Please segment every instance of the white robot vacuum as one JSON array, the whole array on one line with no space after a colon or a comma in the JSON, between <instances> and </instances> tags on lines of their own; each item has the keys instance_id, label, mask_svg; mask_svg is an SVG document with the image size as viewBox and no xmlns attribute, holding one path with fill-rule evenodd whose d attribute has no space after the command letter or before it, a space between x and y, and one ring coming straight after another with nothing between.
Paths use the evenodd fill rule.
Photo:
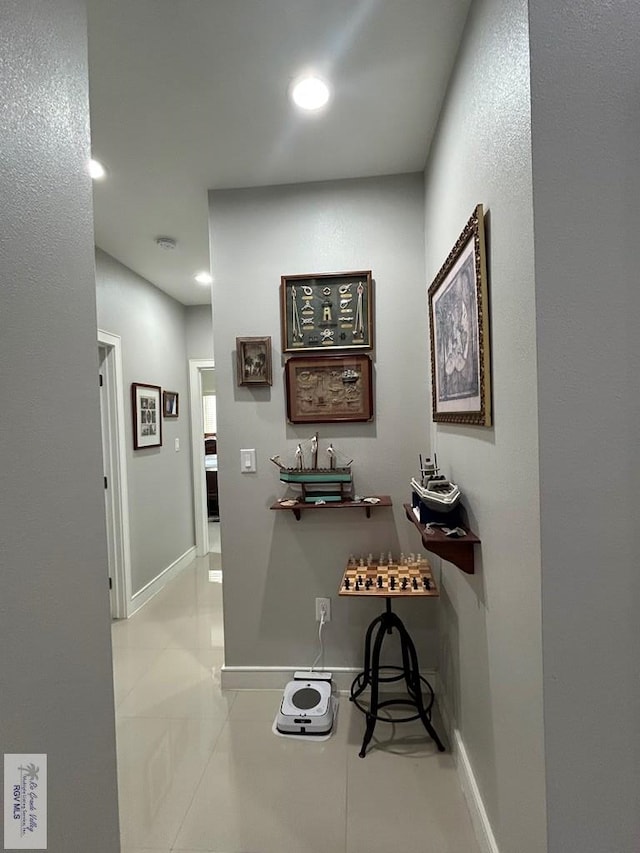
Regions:
<instances>
[{"instance_id":1,"label":"white robot vacuum","mask_svg":"<svg viewBox=\"0 0 640 853\"><path fill-rule=\"evenodd\" d=\"M277 731L282 734L314 736L325 736L331 733L334 720L334 709L332 699L331 682L326 680L314 680L312 674L307 673L305 678L292 680L286 685L276 720Z\"/></svg>"}]
</instances>

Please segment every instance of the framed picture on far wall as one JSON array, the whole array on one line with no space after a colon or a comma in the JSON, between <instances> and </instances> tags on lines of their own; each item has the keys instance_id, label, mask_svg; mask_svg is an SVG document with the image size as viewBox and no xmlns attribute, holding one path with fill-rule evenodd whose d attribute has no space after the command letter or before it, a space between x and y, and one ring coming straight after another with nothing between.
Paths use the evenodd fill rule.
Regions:
<instances>
[{"instance_id":1,"label":"framed picture on far wall","mask_svg":"<svg viewBox=\"0 0 640 853\"><path fill-rule=\"evenodd\" d=\"M484 218L482 205L478 205L428 291L431 341L432 407L434 422L489 426L492 422L488 290L485 251Z\"/></svg>"},{"instance_id":2,"label":"framed picture on far wall","mask_svg":"<svg viewBox=\"0 0 640 853\"><path fill-rule=\"evenodd\" d=\"M257 386L272 385L272 369L271 336L264 337L236 337L237 381L238 386L248 385Z\"/></svg>"},{"instance_id":3,"label":"framed picture on far wall","mask_svg":"<svg viewBox=\"0 0 640 853\"><path fill-rule=\"evenodd\" d=\"M177 418L179 414L179 396L178 392L166 391L163 391L163 416L166 418Z\"/></svg>"},{"instance_id":4,"label":"framed picture on far wall","mask_svg":"<svg viewBox=\"0 0 640 853\"><path fill-rule=\"evenodd\" d=\"M135 450L162 446L162 390L160 386L137 383L132 383L131 387L132 399L133 429L133 441Z\"/></svg>"}]
</instances>

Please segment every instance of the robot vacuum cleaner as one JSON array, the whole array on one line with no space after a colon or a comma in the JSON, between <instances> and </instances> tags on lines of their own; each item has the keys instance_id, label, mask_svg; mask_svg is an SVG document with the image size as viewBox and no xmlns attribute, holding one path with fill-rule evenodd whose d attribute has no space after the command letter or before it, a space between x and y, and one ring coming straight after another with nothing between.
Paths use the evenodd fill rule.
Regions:
<instances>
[{"instance_id":1,"label":"robot vacuum cleaner","mask_svg":"<svg viewBox=\"0 0 640 853\"><path fill-rule=\"evenodd\" d=\"M315 736L326 736L331 732L334 720L334 711L331 693L331 682L324 680L315 680L311 678L290 681L286 686L276 720L276 728L279 733L284 734Z\"/></svg>"}]
</instances>

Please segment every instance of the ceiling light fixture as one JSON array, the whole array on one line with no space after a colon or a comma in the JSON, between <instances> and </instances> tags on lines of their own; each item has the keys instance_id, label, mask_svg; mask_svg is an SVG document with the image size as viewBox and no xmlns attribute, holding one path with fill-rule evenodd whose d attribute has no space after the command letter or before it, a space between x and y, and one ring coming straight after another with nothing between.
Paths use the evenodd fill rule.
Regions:
<instances>
[{"instance_id":1,"label":"ceiling light fixture","mask_svg":"<svg viewBox=\"0 0 640 853\"><path fill-rule=\"evenodd\" d=\"M103 179L106 175L106 171L103 165L99 161L92 158L89 162L89 173L91 178L95 180Z\"/></svg>"},{"instance_id":2,"label":"ceiling light fixture","mask_svg":"<svg viewBox=\"0 0 640 853\"><path fill-rule=\"evenodd\" d=\"M207 285L211 284L213 280L211 275L207 271L202 271L194 276L195 280L200 284Z\"/></svg>"},{"instance_id":3,"label":"ceiling light fixture","mask_svg":"<svg viewBox=\"0 0 640 853\"><path fill-rule=\"evenodd\" d=\"M330 96L330 90L327 84L317 76L308 75L295 81L291 89L291 97L294 103L303 110L312 111L318 110L327 104Z\"/></svg>"},{"instance_id":4,"label":"ceiling light fixture","mask_svg":"<svg viewBox=\"0 0 640 853\"><path fill-rule=\"evenodd\" d=\"M159 236L155 238L156 245L164 250L174 250L177 245L176 239L168 236Z\"/></svg>"}]
</instances>

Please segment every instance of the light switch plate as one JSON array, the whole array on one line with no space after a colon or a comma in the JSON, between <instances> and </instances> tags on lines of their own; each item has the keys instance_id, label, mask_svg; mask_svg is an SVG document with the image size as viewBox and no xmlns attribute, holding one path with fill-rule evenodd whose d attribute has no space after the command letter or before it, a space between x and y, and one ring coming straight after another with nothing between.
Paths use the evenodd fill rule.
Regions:
<instances>
[{"instance_id":1,"label":"light switch plate","mask_svg":"<svg viewBox=\"0 0 640 853\"><path fill-rule=\"evenodd\" d=\"M255 449L241 449L240 453L241 455L241 473L252 473L256 472L256 453Z\"/></svg>"}]
</instances>

